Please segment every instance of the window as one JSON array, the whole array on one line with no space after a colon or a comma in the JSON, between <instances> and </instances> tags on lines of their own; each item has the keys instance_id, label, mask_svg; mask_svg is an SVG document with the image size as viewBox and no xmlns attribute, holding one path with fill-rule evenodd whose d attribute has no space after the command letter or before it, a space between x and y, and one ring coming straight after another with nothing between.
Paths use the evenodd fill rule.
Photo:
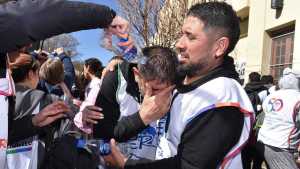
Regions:
<instances>
[{"instance_id":1,"label":"window","mask_svg":"<svg viewBox=\"0 0 300 169\"><path fill-rule=\"evenodd\" d=\"M271 56L270 71L271 74L274 78L276 82L279 79L282 74L284 68L288 67L292 68L293 53L294 33L295 32L291 32L289 33L288 33L273 37L272 40Z\"/></svg>"}]
</instances>

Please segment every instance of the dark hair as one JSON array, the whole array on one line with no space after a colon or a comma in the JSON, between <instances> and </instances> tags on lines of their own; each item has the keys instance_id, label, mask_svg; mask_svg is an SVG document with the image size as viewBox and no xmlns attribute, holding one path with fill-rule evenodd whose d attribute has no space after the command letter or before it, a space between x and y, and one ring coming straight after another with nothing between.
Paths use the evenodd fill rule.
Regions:
<instances>
[{"instance_id":1,"label":"dark hair","mask_svg":"<svg viewBox=\"0 0 300 169\"><path fill-rule=\"evenodd\" d=\"M123 56L117 55L115 56L114 56L108 61L116 60L120 60L124 61L125 59L124 60Z\"/></svg>"},{"instance_id":2,"label":"dark hair","mask_svg":"<svg viewBox=\"0 0 300 169\"><path fill-rule=\"evenodd\" d=\"M206 3L199 3L192 6L189 10L187 16L192 16L196 17L201 20L204 24L204 30L215 29L219 31L225 36L229 38L229 44L228 48L225 53L226 54L230 53L235 47L235 46L239 39L240 34L239 19L236 14L237 13L233 10L232 6L224 2L208 2Z\"/></svg>"},{"instance_id":3,"label":"dark hair","mask_svg":"<svg viewBox=\"0 0 300 169\"><path fill-rule=\"evenodd\" d=\"M72 86L72 95L76 98L80 98L80 100L84 100L84 95L85 89L87 82L87 81L84 77L82 70L80 70L75 67L75 86Z\"/></svg>"},{"instance_id":4,"label":"dark hair","mask_svg":"<svg viewBox=\"0 0 300 169\"><path fill-rule=\"evenodd\" d=\"M257 72L251 72L249 75L249 81L252 82L260 82L260 79L261 75Z\"/></svg>"},{"instance_id":5,"label":"dark hair","mask_svg":"<svg viewBox=\"0 0 300 169\"><path fill-rule=\"evenodd\" d=\"M9 63L9 67L12 73L12 76L15 83L22 82L27 78L28 78L28 74L30 70L35 72L36 71L40 68L40 66L38 62L30 55L26 54L21 54L13 61L15 62Z\"/></svg>"},{"instance_id":6,"label":"dark hair","mask_svg":"<svg viewBox=\"0 0 300 169\"><path fill-rule=\"evenodd\" d=\"M274 79L273 79L272 75L263 75L261 78L261 82L264 84L273 84L274 83Z\"/></svg>"},{"instance_id":7,"label":"dark hair","mask_svg":"<svg viewBox=\"0 0 300 169\"><path fill-rule=\"evenodd\" d=\"M153 46L151 47L147 47L143 49L143 54L146 59L145 63L141 64L142 63L138 63L138 68L142 76L147 80L152 80L157 79L161 81L162 82L171 82L172 84L176 83L176 69L179 63L176 53L171 49L166 47L158 46Z\"/></svg>"},{"instance_id":8,"label":"dark hair","mask_svg":"<svg viewBox=\"0 0 300 169\"><path fill-rule=\"evenodd\" d=\"M84 65L89 68L88 71L92 74L98 77L99 78L101 78L102 70L103 72L103 67L101 61L95 58L91 58L86 60L85 61Z\"/></svg>"}]
</instances>

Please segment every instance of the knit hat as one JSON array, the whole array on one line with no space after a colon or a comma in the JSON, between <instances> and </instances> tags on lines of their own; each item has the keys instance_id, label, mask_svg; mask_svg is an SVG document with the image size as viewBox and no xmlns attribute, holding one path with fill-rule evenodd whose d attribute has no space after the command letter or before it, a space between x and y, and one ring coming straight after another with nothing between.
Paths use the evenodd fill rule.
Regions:
<instances>
[{"instance_id":1,"label":"knit hat","mask_svg":"<svg viewBox=\"0 0 300 169\"><path fill-rule=\"evenodd\" d=\"M293 69L289 68L285 68L283 71L283 74L278 83L280 89L295 89L299 90L299 85L300 71L298 70Z\"/></svg>"}]
</instances>

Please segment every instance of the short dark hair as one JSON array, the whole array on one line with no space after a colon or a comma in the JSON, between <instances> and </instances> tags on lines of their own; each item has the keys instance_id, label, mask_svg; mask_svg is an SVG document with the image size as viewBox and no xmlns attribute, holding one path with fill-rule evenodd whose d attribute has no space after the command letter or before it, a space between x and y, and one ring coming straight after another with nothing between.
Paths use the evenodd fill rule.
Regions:
<instances>
[{"instance_id":1,"label":"short dark hair","mask_svg":"<svg viewBox=\"0 0 300 169\"><path fill-rule=\"evenodd\" d=\"M101 61L96 58L90 58L86 60L85 61L84 65L87 67L89 67L89 72L94 75L98 77L99 78L101 78L102 73L103 69L103 66Z\"/></svg>"},{"instance_id":2,"label":"short dark hair","mask_svg":"<svg viewBox=\"0 0 300 169\"><path fill-rule=\"evenodd\" d=\"M161 81L162 82L169 82L173 84L176 83L177 74L176 73L176 69L179 63L176 53L171 49L166 47L158 46L150 46L152 47L147 47L143 49L142 53L146 59L145 63L138 63L138 68L142 76L147 80L152 80L156 79Z\"/></svg>"},{"instance_id":3,"label":"short dark hair","mask_svg":"<svg viewBox=\"0 0 300 169\"><path fill-rule=\"evenodd\" d=\"M249 75L249 81L252 82L259 82L260 80L261 75L257 72L251 72Z\"/></svg>"},{"instance_id":4,"label":"short dark hair","mask_svg":"<svg viewBox=\"0 0 300 169\"><path fill-rule=\"evenodd\" d=\"M30 70L34 71L34 72L38 70L40 68L40 64L38 63L36 59L35 59L30 55L21 53L19 57L14 60L13 63L9 63L9 67L11 70L13 79L15 83L23 82L27 77L28 79L28 74Z\"/></svg>"},{"instance_id":5,"label":"short dark hair","mask_svg":"<svg viewBox=\"0 0 300 169\"><path fill-rule=\"evenodd\" d=\"M274 79L272 75L263 75L261 78L261 82L264 84L274 84Z\"/></svg>"},{"instance_id":6,"label":"short dark hair","mask_svg":"<svg viewBox=\"0 0 300 169\"><path fill-rule=\"evenodd\" d=\"M192 16L196 17L201 20L204 24L204 30L215 29L221 30L224 36L228 37L229 39L229 45L225 53L226 54L230 53L235 47L239 39L240 34L239 19L236 14L237 13L233 10L232 6L224 2L207 2L205 3L199 3L192 6L189 10L187 14L187 16Z\"/></svg>"},{"instance_id":7,"label":"short dark hair","mask_svg":"<svg viewBox=\"0 0 300 169\"><path fill-rule=\"evenodd\" d=\"M124 61L125 59L124 60L123 56L119 55L115 55L117 56L113 56L109 61L116 60L120 60Z\"/></svg>"}]
</instances>

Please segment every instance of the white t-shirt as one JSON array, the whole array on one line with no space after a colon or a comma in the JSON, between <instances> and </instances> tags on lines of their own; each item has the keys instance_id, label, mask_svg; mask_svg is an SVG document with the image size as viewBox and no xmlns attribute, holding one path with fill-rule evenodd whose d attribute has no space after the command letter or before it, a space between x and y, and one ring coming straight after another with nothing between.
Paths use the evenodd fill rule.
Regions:
<instances>
[{"instance_id":1,"label":"white t-shirt","mask_svg":"<svg viewBox=\"0 0 300 169\"><path fill-rule=\"evenodd\" d=\"M299 142L300 130L299 132L300 126L299 119L300 97L300 92L296 90L290 89L282 89L277 91L276 91L271 94L267 97L263 103L263 111L265 112L265 116L263 124L259 132L258 136L258 140L263 142L265 144L276 147L281 148L293 149L297 149Z\"/></svg>"}]
</instances>

